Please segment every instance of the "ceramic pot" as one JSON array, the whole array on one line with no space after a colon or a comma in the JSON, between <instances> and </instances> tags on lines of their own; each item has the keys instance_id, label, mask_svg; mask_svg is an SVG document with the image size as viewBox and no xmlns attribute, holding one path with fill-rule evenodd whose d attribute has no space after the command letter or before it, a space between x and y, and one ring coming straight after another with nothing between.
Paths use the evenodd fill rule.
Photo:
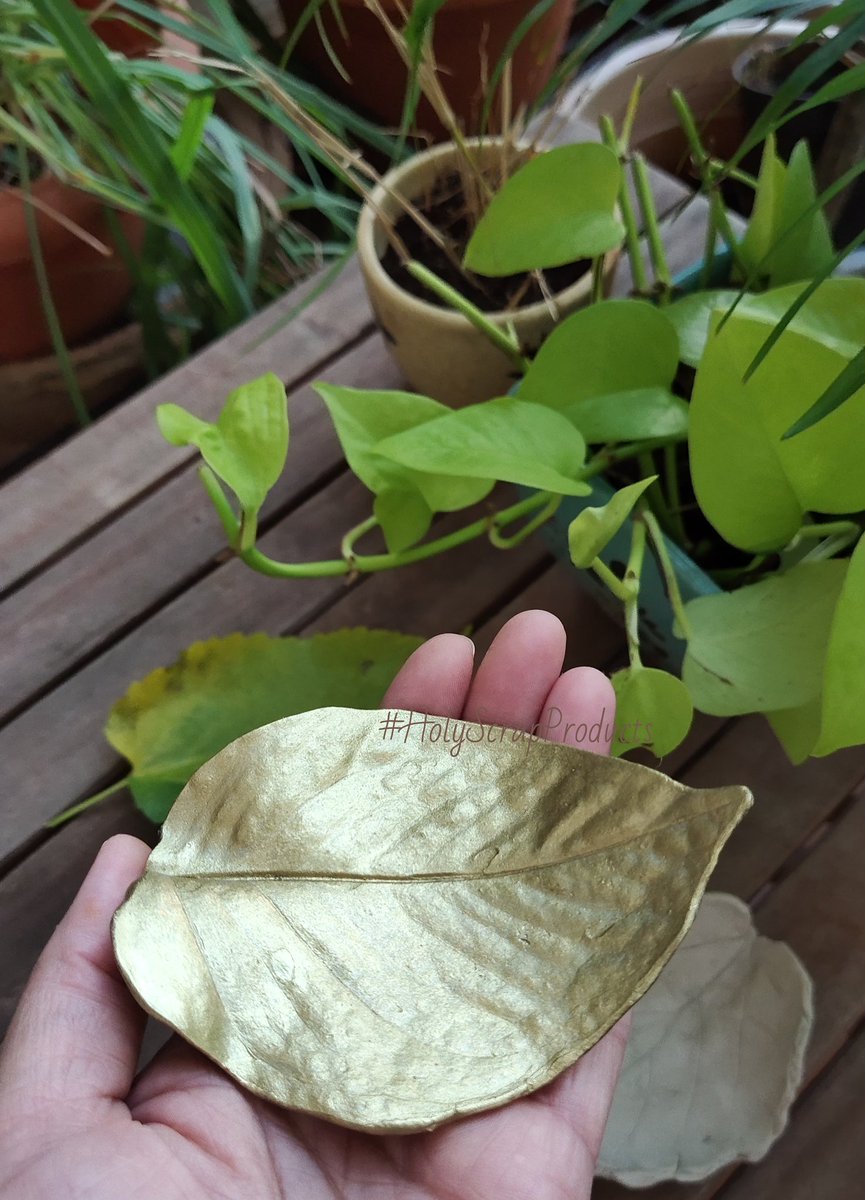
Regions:
<instances>
[{"instance_id":1,"label":"ceramic pot","mask_svg":"<svg viewBox=\"0 0 865 1200\"><path fill-rule=\"evenodd\" d=\"M314 22L306 27L299 43L300 54L316 71L330 89L389 125L398 126L401 117L407 77L401 58L380 21L360 0L339 0L339 19L327 3L319 9L327 39L350 82L340 75ZM484 102L484 81L499 61L511 37L537 0L447 0L435 17L433 49L444 91L465 132L477 133ZM547 85L563 48L576 0L556 0L522 40L511 60L512 111L534 102ZM417 114L416 127L440 139L446 132L426 101L422 100ZM292 33L303 13L308 0L280 0L288 33ZM383 7L392 18L398 10L395 0L383 0Z\"/></svg>"},{"instance_id":2,"label":"ceramic pot","mask_svg":"<svg viewBox=\"0 0 865 1200\"><path fill-rule=\"evenodd\" d=\"M688 145L669 95L674 86L684 94L695 116L707 147L719 158L730 158L740 144L749 125L732 67L747 49L761 45L776 47L788 43L805 27L803 22L780 21L768 28L763 20L740 20L726 23L696 41L678 43L680 29L667 30L635 41L617 51L584 76L576 91L574 112L593 126L607 113L620 128L634 84L639 76L644 80L631 140L632 147L642 150L650 162L672 174L687 177Z\"/></svg>"},{"instance_id":3,"label":"ceramic pot","mask_svg":"<svg viewBox=\"0 0 865 1200\"><path fill-rule=\"evenodd\" d=\"M363 209L358 226L358 253L372 307L389 349L412 389L455 407L507 394L517 378L513 362L460 314L418 298L405 291L386 271L381 262L387 243L383 221L396 221L404 212L396 196L417 202L428 196L437 181L454 170L459 160L454 143L447 143L417 155L388 174ZM525 353L534 353L558 321L546 303L540 302L510 311L485 314L498 326L513 325ZM589 271L554 297L559 319L585 304L590 300L591 280ZM469 140L480 166L501 156L500 142ZM616 250L607 255L605 263L605 291L609 291L618 256Z\"/></svg>"},{"instance_id":4,"label":"ceramic pot","mask_svg":"<svg viewBox=\"0 0 865 1200\"><path fill-rule=\"evenodd\" d=\"M133 286L131 277L114 245L103 204L99 199L65 185L52 176L46 176L33 183L33 193L41 205L35 214L51 292L66 342L71 346L110 329L122 312ZM20 189L0 189L0 363L20 361L51 352L52 344L32 259L25 218L25 201ZM129 244L137 250L143 238L143 224L130 214L117 214ZM76 226L114 251L107 257L81 237L75 230ZM72 229L59 222L53 212L72 222Z\"/></svg>"}]
</instances>

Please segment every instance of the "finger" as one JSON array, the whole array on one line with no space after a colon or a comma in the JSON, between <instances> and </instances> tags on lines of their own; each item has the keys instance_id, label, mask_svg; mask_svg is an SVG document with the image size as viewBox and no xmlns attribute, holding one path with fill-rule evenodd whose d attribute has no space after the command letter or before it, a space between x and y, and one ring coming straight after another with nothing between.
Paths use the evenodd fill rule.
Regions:
<instances>
[{"instance_id":1,"label":"finger","mask_svg":"<svg viewBox=\"0 0 865 1200\"><path fill-rule=\"evenodd\" d=\"M630 1011L599 1041L571 1067L545 1088L536 1094L535 1101L551 1108L562 1116L583 1141L594 1165L599 1154L615 1088L624 1057L631 1020Z\"/></svg>"},{"instance_id":2,"label":"finger","mask_svg":"<svg viewBox=\"0 0 865 1200\"><path fill-rule=\"evenodd\" d=\"M564 628L558 618L543 610L528 610L517 615L507 622L496 636L479 667L470 688L463 715L472 721L528 730L536 724L544 701L560 673L565 654L566 636Z\"/></svg>"},{"instance_id":3,"label":"finger","mask_svg":"<svg viewBox=\"0 0 865 1200\"><path fill-rule=\"evenodd\" d=\"M603 755L608 755L614 731L616 704L615 692L609 679L602 672L590 667L578 667L566 672L556 680L545 700L538 727L539 735L551 741L579 747Z\"/></svg>"},{"instance_id":4,"label":"finger","mask_svg":"<svg viewBox=\"0 0 865 1200\"><path fill-rule=\"evenodd\" d=\"M459 716L462 712L471 680L474 658L474 646L469 638L455 634L442 634L429 639L410 656L391 684L380 707L429 713L435 716Z\"/></svg>"},{"instance_id":5,"label":"finger","mask_svg":"<svg viewBox=\"0 0 865 1200\"><path fill-rule=\"evenodd\" d=\"M150 850L144 842L121 834L108 840L102 847L76 897L36 964L8 1033L0 1060L0 1084L32 1102L82 1105L103 1099L123 1099L128 1092L134 1075L145 1016L130 995L116 968L110 934L111 919L131 884L141 875Z\"/></svg>"}]
</instances>

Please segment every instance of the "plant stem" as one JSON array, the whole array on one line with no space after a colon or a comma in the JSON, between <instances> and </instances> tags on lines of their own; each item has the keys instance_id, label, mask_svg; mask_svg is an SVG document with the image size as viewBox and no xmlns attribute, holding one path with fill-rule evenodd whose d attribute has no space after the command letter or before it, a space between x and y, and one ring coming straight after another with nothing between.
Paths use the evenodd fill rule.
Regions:
<instances>
[{"instance_id":1,"label":"plant stem","mask_svg":"<svg viewBox=\"0 0 865 1200\"><path fill-rule=\"evenodd\" d=\"M625 230L625 239L628 256L630 260L635 293L640 294L649 294L650 286L641 248L638 225L624 170L624 156L611 118L604 116L599 120L604 144L615 153L623 167L622 182L619 197L619 205Z\"/></svg>"},{"instance_id":2,"label":"plant stem","mask_svg":"<svg viewBox=\"0 0 865 1200\"><path fill-rule=\"evenodd\" d=\"M230 545L233 549L237 549L237 541L240 531L240 524L216 475L208 466L201 466L198 470L199 477L220 519Z\"/></svg>"},{"instance_id":3,"label":"plant stem","mask_svg":"<svg viewBox=\"0 0 865 1200\"><path fill-rule=\"evenodd\" d=\"M835 535L844 534L858 537L863 528L855 521L843 520L810 523L802 526L787 548L793 548L799 541L810 538L818 539Z\"/></svg>"},{"instance_id":4,"label":"plant stem","mask_svg":"<svg viewBox=\"0 0 865 1200\"><path fill-rule=\"evenodd\" d=\"M675 87L671 92L671 99L678 115L691 150L692 156L709 203L709 215L703 264L699 283L702 288L708 287L717 238L719 232L729 248L739 270L748 275L748 268L741 258L738 242L733 232L719 188L719 180L712 166L713 160L704 147L692 112L683 94Z\"/></svg>"},{"instance_id":5,"label":"plant stem","mask_svg":"<svg viewBox=\"0 0 865 1200\"><path fill-rule=\"evenodd\" d=\"M592 261L592 271L591 304L599 303L604 297L603 293L604 277L604 257L600 256Z\"/></svg>"},{"instance_id":6,"label":"plant stem","mask_svg":"<svg viewBox=\"0 0 865 1200\"><path fill-rule=\"evenodd\" d=\"M546 506L542 509L514 534L508 537L499 533L497 523L492 525L489 532L489 539L492 545L499 549L505 550L514 548L523 542L538 528L553 516L561 504L563 496L552 494Z\"/></svg>"},{"instance_id":7,"label":"plant stem","mask_svg":"<svg viewBox=\"0 0 865 1200\"><path fill-rule=\"evenodd\" d=\"M410 261L405 265L409 273L449 306L463 315L498 348L511 358L523 373L528 369L529 361L522 353L516 339L513 335L494 324L483 312L464 297L455 289L422 264L415 261Z\"/></svg>"},{"instance_id":8,"label":"plant stem","mask_svg":"<svg viewBox=\"0 0 865 1200\"><path fill-rule=\"evenodd\" d=\"M681 508L681 495L679 485L677 457L675 444L670 443L664 447L664 470L667 498L667 506L675 539L684 549L688 549L689 541L685 528Z\"/></svg>"},{"instance_id":9,"label":"plant stem","mask_svg":"<svg viewBox=\"0 0 865 1200\"><path fill-rule=\"evenodd\" d=\"M639 598L641 577L646 541L647 527L644 518L646 514L645 506L641 506L633 520L631 548L623 582L627 593L624 600L626 633L630 665L633 669L642 665L639 636Z\"/></svg>"},{"instance_id":10,"label":"plant stem","mask_svg":"<svg viewBox=\"0 0 865 1200\"><path fill-rule=\"evenodd\" d=\"M591 564L591 568L615 597L623 602L627 600L628 592L624 584L607 565L601 558L596 558Z\"/></svg>"},{"instance_id":11,"label":"plant stem","mask_svg":"<svg viewBox=\"0 0 865 1200\"><path fill-rule=\"evenodd\" d=\"M306 563L287 563L273 560L255 548L242 552L239 557L249 566L260 573L276 578L313 578L344 575L350 573L375 573L424 560L491 533L493 529L497 531L542 507L550 505L550 492L539 492L494 514L486 516L448 535L403 551L373 555L357 555L349 562L343 559Z\"/></svg>"},{"instance_id":12,"label":"plant stem","mask_svg":"<svg viewBox=\"0 0 865 1200\"><path fill-rule=\"evenodd\" d=\"M579 474L580 479L587 480L606 471L610 465L633 458L638 458L643 454L651 451L665 444L657 439L646 439L610 447L606 447L595 454L586 464ZM668 444L672 445L685 440L685 435L672 439ZM654 467L645 474L654 474Z\"/></svg>"},{"instance_id":13,"label":"plant stem","mask_svg":"<svg viewBox=\"0 0 865 1200\"><path fill-rule=\"evenodd\" d=\"M131 773L99 792L60 813L45 823L46 828L55 828L127 787L131 777Z\"/></svg>"},{"instance_id":14,"label":"plant stem","mask_svg":"<svg viewBox=\"0 0 865 1200\"><path fill-rule=\"evenodd\" d=\"M354 561L355 557L354 548L355 543L366 534L378 526L379 522L375 516L370 516L348 531L344 536L341 543L341 551L343 558L350 562Z\"/></svg>"},{"instance_id":15,"label":"plant stem","mask_svg":"<svg viewBox=\"0 0 865 1200\"><path fill-rule=\"evenodd\" d=\"M672 279L661 234L656 208L649 179L645 157L640 152L633 154L632 167L634 182L643 216L652 267L659 287L659 299L662 304L669 301L673 286Z\"/></svg>"},{"instance_id":16,"label":"plant stem","mask_svg":"<svg viewBox=\"0 0 865 1200\"><path fill-rule=\"evenodd\" d=\"M92 421L77 378L65 340L56 306L52 294L34 207L30 199L31 181L27 149L19 141L18 148L18 169L22 192L24 196L24 214L34 273L36 277L41 302L53 349L62 373L77 420L82 427L88 426Z\"/></svg>"},{"instance_id":17,"label":"plant stem","mask_svg":"<svg viewBox=\"0 0 865 1200\"><path fill-rule=\"evenodd\" d=\"M674 566L671 561L663 533L654 515L647 510L641 517L644 522L664 578L667 593L671 606L684 638L688 639L691 635L691 627L685 609Z\"/></svg>"}]
</instances>

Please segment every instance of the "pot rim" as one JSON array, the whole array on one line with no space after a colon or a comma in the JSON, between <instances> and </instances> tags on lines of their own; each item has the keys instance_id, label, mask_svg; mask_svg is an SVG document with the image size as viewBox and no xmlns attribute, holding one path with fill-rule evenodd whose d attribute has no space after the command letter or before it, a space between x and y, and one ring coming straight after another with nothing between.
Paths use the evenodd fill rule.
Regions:
<instances>
[{"instance_id":1,"label":"pot rim","mask_svg":"<svg viewBox=\"0 0 865 1200\"><path fill-rule=\"evenodd\" d=\"M685 27L677 27L647 35L615 50L584 75L579 82L574 111L578 112L581 106L590 102L595 92L614 80L624 70L644 60L674 48ZM712 42L749 39L755 47L762 41L773 42L796 38L807 26L807 21L787 19L768 25L765 19L751 18L729 21L711 30L697 40L684 42L677 48L683 51Z\"/></svg>"},{"instance_id":2,"label":"pot rim","mask_svg":"<svg viewBox=\"0 0 865 1200\"><path fill-rule=\"evenodd\" d=\"M357 249L363 268L376 288L416 315L456 328L463 328L468 319L461 313L438 306L414 296L399 285L383 267L375 242L378 218L377 211L396 207L391 194L418 170L439 160L443 163L455 158L458 149L452 140L421 152L388 171L363 206L357 228ZM498 310L484 313L485 318L498 325L534 320L550 313L546 301L540 301L511 310ZM591 292L591 271L587 269L581 277L567 287L553 294L553 299L569 303ZM497 136L466 138L466 145L472 148L499 145L503 139ZM608 275L620 252L618 246L604 256L604 274ZM530 148L530 142L517 142L518 147Z\"/></svg>"}]
</instances>

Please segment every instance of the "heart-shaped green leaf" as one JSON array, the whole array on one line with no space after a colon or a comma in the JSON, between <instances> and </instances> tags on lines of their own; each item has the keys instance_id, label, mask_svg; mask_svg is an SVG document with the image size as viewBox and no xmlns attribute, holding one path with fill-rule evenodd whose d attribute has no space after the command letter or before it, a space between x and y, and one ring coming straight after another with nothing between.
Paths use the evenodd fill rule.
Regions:
<instances>
[{"instance_id":1,"label":"heart-shaped green leaf","mask_svg":"<svg viewBox=\"0 0 865 1200\"><path fill-rule=\"evenodd\" d=\"M786 330L756 372L744 383L745 373L767 334L765 322L736 314L709 339L696 377L691 405L689 440L692 478L700 507L724 539L741 548L754 551L779 549L797 533L806 511L835 514L857 512L865 508L865 473L861 468L861 433L865 419L865 388L860 389L847 403L819 424L787 442L782 437L793 422L824 392L848 361L834 349L793 329Z\"/></svg>"},{"instance_id":2,"label":"heart-shaped green leaf","mask_svg":"<svg viewBox=\"0 0 865 1200\"><path fill-rule=\"evenodd\" d=\"M371 1131L414 1131L504 1102L544 1085L593 1045L650 986L687 930L721 847L751 802L745 788L694 790L640 766L502 729L399 712L367 712L331 708L296 716L256 730L228 746L198 772L173 808L145 873L114 919L114 951L137 999L252 1090L278 1103Z\"/></svg>"},{"instance_id":3,"label":"heart-shaped green leaf","mask_svg":"<svg viewBox=\"0 0 865 1200\"><path fill-rule=\"evenodd\" d=\"M544 342L530 366L520 386L520 398L570 412L577 403L589 399L647 388L660 388L668 391L678 368L679 348L675 329L661 310L643 301L631 300L608 300L574 312L558 325Z\"/></svg>"},{"instance_id":4,"label":"heart-shaped green leaf","mask_svg":"<svg viewBox=\"0 0 865 1200\"><path fill-rule=\"evenodd\" d=\"M579 568L589 568L626 521L640 497L658 476L652 476L617 491L606 504L600 507L586 507L571 523L568 530L568 541L570 557L574 565Z\"/></svg>"},{"instance_id":5,"label":"heart-shaped green leaf","mask_svg":"<svg viewBox=\"0 0 865 1200\"><path fill-rule=\"evenodd\" d=\"M808 974L787 945L757 935L748 907L733 896L709 892L703 899L691 929L650 992L635 1005L627 1049L600 1154L598 1173L633 1188L646 1188L665 1180L697 1182L730 1163L761 1160L783 1129L803 1073L805 1050L813 1020L812 987Z\"/></svg>"},{"instance_id":6,"label":"heart-shaped green leaf","mask_svg":"<svg viewBox=\"0 0 865 1200\"><path fill-rule=\"evenodd\" d=\"M421 472L441 473L447 470L468 478L495 479L567 495L585 495L591 492L589 485L575 478L584 465L585 444L581 436L565 418L556 412L510 397L504 397L453 411L434 421L385 439L374 447L376 454Z\"/></svg>"},{"instance_id":7,"label":"heart-shaped green leaf","mask_svg":"<svg viewBox=\"0 0 865 1200\"><path fill-rule=\"evenodd\" d=\"M176 404L158 405L156 415L159 428L166 440L175 445L195 445L206 462L237 496L244 513L255 516L284 468L288 449L289 433L285 387L275 375L267 374L242 386L231 393L215 424L206 422Z\"/></svg>"},{"instance_id":8,"label":"heart-shaped green leaf","mask_svg":"<svg viewBox=\"0 0 865 1200\"><path fill-rule=\"evenodd\" d=\"M636 665L616 672L611 678L616 695L616 737L611 747L612 754L619 756L639 747L647 747L660 759L677 747L688 734L693 718L693 703L687 688L681 679L663 670Z\"/></svg>"},{"instance_id":9,"label":"heart-shaped green leaf","mask_svg":"<svg viewBox=\"0 0 865 1200\"><path fill-rule=\"evenodd\" d=\"M696 598L685 606L691 630L681 676L698 709L714 715L727 716L799 707L819 696L824 662L835 610L848 569L845 560L805 563L735 591Z\"/></svg>"},{"instance_id":10,"label":"heart-shaped green leaf","mask_svg":"<svg viewBox=\"0 0 865 1200\"><path fill-rule=\"evenodd\" d=\"M621 183L621 167L615 154L600 143L583 143L555 148L535 156L517 170L494 196L472 235L465 256L465 267L484 275L501 276L554 267L601 255L621 244L625 232L617 213L617 199Z\"/></svg>"},{"instance_id":11,"label":"heart-shaped green leaf","mask_svg":"<svg viewBox=\"0 0 865 1200\"><path fill-rule=\"evenodd\" d=\"M427 532L434 512L459 510L483 499L494 486L494 480L471 478L448 473L422 475L408 467L376 452L377 444L390 436L426 425L451 412L447 407L425 396L399 391L357 389L319 382L315 388L327 406L349 465L356 475L377 497L374 509L390 552L396 552L414 544Z\"/></svg>"},{"instance_id":12,"label":"heart-shaped green leaf","mask_svg":"<svg viewBox=\"0 0 865 1200\"><path fill-rule=\"evenodd\" d=\"M823 691L819 737L812 751L816 755L826 755L844 747L862 744L865 740L865 641L863 637L863 615L865 611L865 543L860 539L850 559L833 616L823 674Z\"/></svg>"},{"instance_id":13,"label":"heart-shaped green leaf","mask_svg":"<svg viewBox=\"0 0 865 1200\"><path fill-rule=\"evenodd\" d=\"M584 399L563 411L589 444L613 443L656 438L680 438L687 434L689 408L684 401L664 388L645 388Z\"/></svg>"},{"instance_id":14,"label":"heart-shaped green leaf","mask_svg":"<svg viewBox=\"0 0 865 1200\"><path fill-rule=\"evenodd\" d=\"M109 743L133 765L129 785L137 806L154 822L162 822L191 775L218 751L243 733L279 718L328 704L375 707L406 658L421 644L422 639L389 632L358 628L304 638L234 635L192 645L171 667L158 669L131 687L112 709L105 731Z\"/></svg>"}]
</instances>

